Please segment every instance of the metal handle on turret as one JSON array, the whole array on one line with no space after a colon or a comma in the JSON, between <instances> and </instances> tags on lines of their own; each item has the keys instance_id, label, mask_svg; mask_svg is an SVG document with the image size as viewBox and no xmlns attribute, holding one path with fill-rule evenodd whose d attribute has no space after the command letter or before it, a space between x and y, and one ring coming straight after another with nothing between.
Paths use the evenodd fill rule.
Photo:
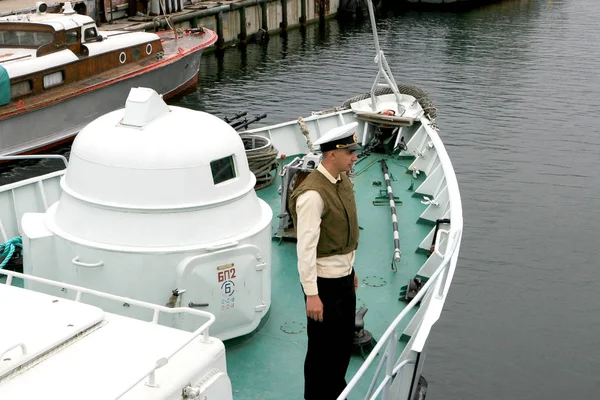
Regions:
<instances>
[{"instance_id":1,"label":"metal handle on turret","mask_svg":"<svg viewBox=\"0 0 600 400\"><path fill-rule=\"evenodd\" d=\"M9 345L7 348L0 350L0 359L2 359L6 353L18 347L20 347L22 351L22 354L25 355L27 354L27 349L26 345L22 342L12 345Z\"/></svg>"},{"instance_id":2,"label":"metal handle on turret","mask_svg":"<svg viewBox=\"0 0 600 400\"><path fill-rule=\"evenodd\" d=\"M79 261L79 256L75 256L72 260L72 263L75 265L87 268L95 268L100 267L104 265L103 261L101 260L95 263L86 263Z\"/></svg>"},{"instance_id":3,"label":"metal handle on turret","mask_svg":"<svg viewBox=\"0 0 600 400\"><path fill-rule=\"evenodd\" d=\"M235 247L240 243L237 241L232 241L234 242L229 242L212 246L207 246L205 249L210 252L213 252L230 248Z\"/></svg>"},{"instance_id":4,"label":"metal handle on turret","mask_svg":"<svg viewBox=\"0 0 600 400\"><path fill-rule=\"evenodd\" d=\"M197 303L189 302L188 307L191 308L208 307L209 305L209 303Z\"/></svg>"}]
</instances>

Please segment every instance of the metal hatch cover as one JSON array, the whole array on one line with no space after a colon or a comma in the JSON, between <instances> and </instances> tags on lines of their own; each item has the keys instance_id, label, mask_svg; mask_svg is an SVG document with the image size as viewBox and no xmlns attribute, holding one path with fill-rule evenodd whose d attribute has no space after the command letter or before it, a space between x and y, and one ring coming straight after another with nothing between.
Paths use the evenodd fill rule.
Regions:
<instances>
[{"instance_id":1,"label":"metal hatch cover","mask_svg":"<svg viewBox=\"0 0 600 400\"><path fill-rule=\"evenodd\" d=\"M104 312L99 308L73 301L3 284L0 284L0 304L4 304L2 315L2 328L0 332L0 381L25 364L34 360L38 360L47 353L55 349L84 331L98 324L104 320Z\"/></svg>"}]
</instances>

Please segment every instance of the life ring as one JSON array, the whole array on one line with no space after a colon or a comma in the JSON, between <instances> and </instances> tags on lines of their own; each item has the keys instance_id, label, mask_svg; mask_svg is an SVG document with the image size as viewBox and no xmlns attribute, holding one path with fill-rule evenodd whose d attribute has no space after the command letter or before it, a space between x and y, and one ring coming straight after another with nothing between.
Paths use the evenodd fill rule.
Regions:
<instances>
[{"instance_id":1,"label":"life ring","mask_svg":"<svg viewBox=\"0 0 600 400\"><path fill-rule=\"evenodd\" d=\"M391 109L387 109L379 112L378 114L386 116L394 117L395 115L395 111ZM386 124L382 124L381 127L382 128L394 128L391 126Z\"/></svg>"}]
</instances>

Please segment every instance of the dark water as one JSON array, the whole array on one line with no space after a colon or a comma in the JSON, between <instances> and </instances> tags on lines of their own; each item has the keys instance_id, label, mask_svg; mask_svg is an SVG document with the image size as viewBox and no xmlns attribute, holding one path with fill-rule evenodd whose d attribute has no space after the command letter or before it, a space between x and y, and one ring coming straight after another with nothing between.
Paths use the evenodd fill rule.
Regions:
<instances>
[{"instance_id":1,"label":"dark water","mask_svg":"<svg viewBox=\"0 0 600 400\"><path fill-rule=\"evenodd\" d=\"M378 21L381 43L398 82L417 84L429 92L437 106L442 135L457 172L463 200L465 233L457 273L442 317L432 333L424 374L429 382L428 399L591 399L600 398L600 185L598 160L600 153L600 28L600 2L596 0L506 0L501 3L462 13L409 12ZM265 124L287 120L341 103L344 99L369 90L376 71L370 26L366 23L344 28L332 20L323 30L313 25L305 33L291 32L287 40L274 36L267 45L250 45L247 50L229 49L222 58L208 53L201 64L199 90L178 100L177 104L222 115L244 110L257 114L269 113ZM48 165L30 164L3 172L2 181L43 169Z\"/></svg>"}]
</instances>

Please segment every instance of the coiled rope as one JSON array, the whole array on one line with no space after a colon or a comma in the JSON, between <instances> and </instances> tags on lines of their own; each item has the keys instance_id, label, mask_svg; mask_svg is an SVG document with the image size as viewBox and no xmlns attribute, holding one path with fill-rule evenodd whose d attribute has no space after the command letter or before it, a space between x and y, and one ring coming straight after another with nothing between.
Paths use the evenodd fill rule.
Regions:
<instances>
[{"instance_id":1,"label":"coiled rope","mask_svg":"<svg viewBox=\"0 0 600 400\"><path fill-rule=\"evenodd\" d=\"M277 160L278 150L272 144L270 140L261 136L242 134L241 136L245 148L250 170L256 177L256 181L255 190L259 190L270 185L276 180L279 164ZM275 173L270 173L275 170Z\"/></svg>"},{"instance_id":2,"label":"coiled rope","mask_svg":"<svg viewBox=\"0 0 600 400\"><path fill-rule=\"evenodd\" d=\"M2 255L1 253L0 257L3 257L3 260L0 264L0 269L4 268L8 262L9 262L17 248L22 248L22 240L20 236L16 236L3 244Z\"/></svg>"}]
</instances>

